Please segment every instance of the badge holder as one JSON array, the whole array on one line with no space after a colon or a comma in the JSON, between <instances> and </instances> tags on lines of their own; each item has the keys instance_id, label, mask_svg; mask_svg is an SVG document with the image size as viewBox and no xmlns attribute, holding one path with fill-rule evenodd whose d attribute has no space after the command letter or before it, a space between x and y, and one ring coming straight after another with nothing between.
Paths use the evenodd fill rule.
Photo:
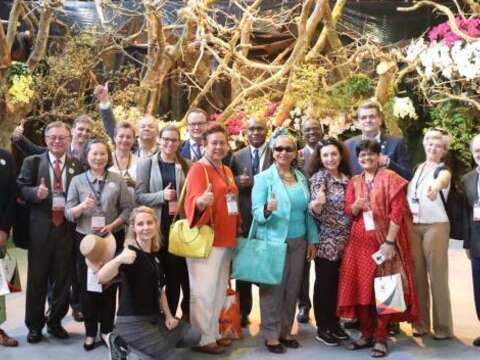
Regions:
<instances>
[{"instance_id":1,"label":"badge holder","mask_svg":"<svg viewBox=\"0 0 480 360\"><path fill-rule=\"evenodd\" d=\"M235 193L229 192L231 193L226 194L226 199L228 215L238 215L239 211L238 210L238 206L237 197Z\"/></svg>"},{"instance_id":2,"label":"badge holder","mask_svg":"<svg viewBox=\"0 0 480 360\"><path fill-rule=\"evenodd\" d=\"M92 231L96 231L97 232L104 228L106 224L106 219L104 214L101 209L98 206L94 211L91 220L91 227Z\"/></svg>"},{"instance_id":3,"label":"badge holder","mask_svg":"<svg viewBox=\"0 0 480 360\"><path fill-rule=\"evenodd\" d=\"M375 230L375 224L372 210L368 210L363 212L363 218L366 232L367 231L371 231Z\"/></svg>"},{"instance_id":4,"label":"badge holder","mask_svg":"<svg viewBox=\"0 0 480 360\"><path fill-rule=\"evenodd\" d=\"M54 192L52 196L52 210L57 211L64 211L66 202L65 197L65 193L61 192Z\"/></svg>"},{"instance_id":5,"label":"badge holder","mask_svg":"<svg viewBox=\"0 0 480 360\"><path fill-rule=\"evenodd\" d=\"M102 293L103 291L102 285L101 285L98 281L97 273L93 271L89 268L87 268L87 291L91 292Z\"/></svg>"}]
</instances>

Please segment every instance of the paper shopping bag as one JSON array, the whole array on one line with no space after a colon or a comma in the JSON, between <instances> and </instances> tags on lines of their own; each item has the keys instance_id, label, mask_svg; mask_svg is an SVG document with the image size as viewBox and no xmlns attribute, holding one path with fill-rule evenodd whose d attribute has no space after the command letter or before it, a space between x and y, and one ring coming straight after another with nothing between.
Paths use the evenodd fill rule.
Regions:
<instances>
[{"instance_id":1,"label":"paper shopping bag","mask_svg":"<svg viewBox=\"0 0 480 360\"><path fill-rule=\"evenodd\" d=\"M374 281L374 288L376 303L376 307L378 315L384 315L388 314L401 313L406 310L406 306L401 276L398 272L397 274L387 275L389 276L376 277Z\"/></svg>"}]
</instances>

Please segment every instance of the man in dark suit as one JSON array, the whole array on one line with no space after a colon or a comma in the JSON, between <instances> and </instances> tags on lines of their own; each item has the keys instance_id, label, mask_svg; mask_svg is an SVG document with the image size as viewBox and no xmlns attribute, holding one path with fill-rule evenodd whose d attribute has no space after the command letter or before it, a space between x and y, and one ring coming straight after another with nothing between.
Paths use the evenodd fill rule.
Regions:
<instances>
[{"instance_id":1,"label":"man in dark suit","mask_svg":"<svg viewBox=\"0 0 480 360\"><path fill-rule=\"evenodd\" d=\"M45 139L48 150L41 154L28 157L24 160L17 182L21 196L30 206L30 236L28 256L27 292L26 297L26 317L25 322L29 330L27 341L31 343L36 343L42 340L42 329L46 322L48 332L54 336L61 339L68 338L68 334L62 326L61 321L67 312L68 308L73 242L71 236L71 228L67 223L64 216L65 198L71 179L81 171L81 165L66 155L70 141L71 133L69 126L61 122L53 122L48 125L45 132ZM49 278L52 282L52 293L48 318L45 318L45 303Z\"/></svg>"},{"instance_id":2,"label":"man in dark suit","mask_svg":"<svg viewBox=\"0 0 480 360\"><path fill-rule=\"evenodd\" d=\"M247 122L247 134L250 145L242 149L235 152L232 156L230 166L235 177L235 181L239 189L239 199L240 211L242 219L242 232L247 237L252 221L252 213L251 194L254 176L260 172L268 168L273 162L271 150L266 142L267 128L265 122L251 117ZM248 325L248 317L252 307L252 299L251 282L237 281L236 286L240 296L241 323L243 327Z\"/></svg>"},{"instance_id":3,"label":"man in dark suit","mask_svg":"<svg viewBox=\"0 0 480 360\"><path fill-rule=\"evenodd\" d=\"M0 193L0 259L4 258L6 253L6 245L13 222L16 196L16 185L15 181L16 175L14 158L9 152L3 149L0 149L0 189L2 189ZM10 337L0 328L0 345L12 347L18 346L18 342L14 339ZM0 296L0 326L6 315L5 300L5 296Z\"/></svg>"},{"instance_id":4,"label":"man in dark suit","mask_svg":"<svg viewBox=\"0 0 480 360\"><path fill-rule=\"evenodd\" d=\"M309 179L307 172L307 167L311 157L316 147L321 141L323 135L320 122L315 119L308 119L302 123L301 132L306 145L303 148L299 150L298 159L298 165L303 174ZM302 282L298 298L298 308L297 321L301 323L308 323L309 319L309 314L312 304L311 304L309 287L310 281L310 261L305 260L304 271L302 277Z\"/></svg>"},{"instance_id":5,"label":"man in dark suit","mask_svg":"<svg viewBox=\"0 0 480 360\"><path fill-rule=\"evenodd\" d=\"M187 130L189 135L189 139L184 141L180 148L180 152L181 156L194 162L198 160L202 157L204 152L203 139L203 134L207 128L208 120L208 114L203 110L199 108L193 108L186 114Z\"/></svg>"},{"instance_id":6,"label":"man in dark suit","mask_svg":"<svg viewBox=\"0 0 480 360\"><path fill-rule=\"evenodd\" d=\"M471 145L471 149L473 157L478 167L466 174L463 178L463 183L465 196L464 205L464 246L467 255L471 262L472 267L474 294L476 310L478 319L480 320L480 201L480 186L479 182L480 168L480 133L473 138ZM473 346L480 347L480 336L473 341Z\"/></svg>"},{"instance_id":7,"label":"man in dark suit","mask_svg":"<svg viewBox=\"0 0 480 360\"><path fill-rule=\"evenodd\" d=\"M380 143L381 147L380 166L383 166L395 172L407 180L411 180L412 174L408 158L408 154L406 146L402 138L388 135L382 134L381 129L383 121L383 114L380 106L377 102L369 100L363 103L359 106L357 112L358 120L358 126L362 132L362 134L347 140L345 144L350 151L353 175L360 174L362 169L358 162L356 154L356 147L361 141L366 139L375 140Z\"/></svg>"}]
</instances>

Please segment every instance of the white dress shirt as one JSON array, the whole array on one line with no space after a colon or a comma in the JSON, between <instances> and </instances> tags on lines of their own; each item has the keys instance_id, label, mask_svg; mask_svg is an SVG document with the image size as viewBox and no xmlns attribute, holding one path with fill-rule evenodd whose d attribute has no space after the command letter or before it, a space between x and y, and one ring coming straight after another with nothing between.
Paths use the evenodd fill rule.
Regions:
<instances>
[{"instance_id":1,"label":"white dress shirt","mask_svg":"<svg viewBox=\"0 0 480 360\"><path fill-rule=\"evenodd\" d=\"M260 159L259 166L259 172L261 172L263 168L264 158L265 160L266 145L267 147L266 141L263 145L258 148L252 147L254 146L250 145L251 157L253 162L254 156L254 151L257 149L258 149Z\"/></svg>"}]
</instances>

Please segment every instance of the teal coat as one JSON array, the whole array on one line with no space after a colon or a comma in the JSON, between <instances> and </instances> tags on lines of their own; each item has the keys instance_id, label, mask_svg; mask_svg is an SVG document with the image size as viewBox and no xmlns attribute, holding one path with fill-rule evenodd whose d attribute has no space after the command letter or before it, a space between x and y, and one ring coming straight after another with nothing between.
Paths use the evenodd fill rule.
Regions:
<instances>
[{"instance_id":1,"label":"teal coat","mask_svg":"<svg viewBox=\"0 0 480 360\"><path fill-rule=\"evenodd\" d=\"M287 237L289 220L290 220L291 204L285 186L279 176L276 165L272 166L254 177L254 185L252 191L252 210L255 221L256 229L251 228L252 238L267 239L271 241L285 242ZM319 237L317 229L313 219L307 210L306 217L307 239L309 244L315 244L319 242ZM264 216L264 208L271 196L272 188L277 200L278 208L266 219ZM294 170L297 181L302 185L308 201L310 201L310 193L308 183L303 174L299 170Z\"/></svg>"}]
</instances>

